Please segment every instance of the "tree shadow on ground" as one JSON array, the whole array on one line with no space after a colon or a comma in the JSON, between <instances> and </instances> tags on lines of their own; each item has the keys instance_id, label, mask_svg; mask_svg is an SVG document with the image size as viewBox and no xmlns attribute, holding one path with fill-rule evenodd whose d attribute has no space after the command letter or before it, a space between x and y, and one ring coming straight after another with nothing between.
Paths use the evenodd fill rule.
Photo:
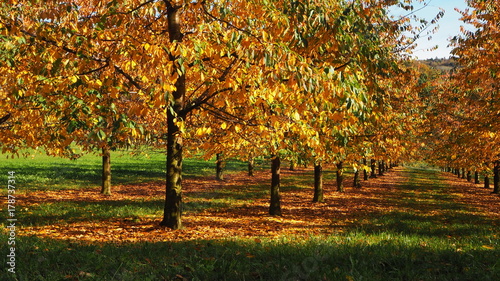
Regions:
<instances>
[{"instance_id":1,"label":"tree shadow on ground","mask_svg":"<svg viewBox=\"0 0 500 281\"><path fill-rule=\"evenodd\" d=\"M402 244L400 240L384 239L377 243L366 244L360 235L355 235L323 240L295 241L291 238L287 241L234 240L198 240L179 242L160 242L116 245L112 243L92 245L81 244L76 241L43 240L33 237L23 237L18 239L17 274L15 279L13 275L5 276L5 280L138 280L205 280L404 280L497 280L500 276L500 249L478 249L462 252L450 247L434 248L415 243ZM2 252L6 248L2 244Z\"/></svg>"}]
</instances>

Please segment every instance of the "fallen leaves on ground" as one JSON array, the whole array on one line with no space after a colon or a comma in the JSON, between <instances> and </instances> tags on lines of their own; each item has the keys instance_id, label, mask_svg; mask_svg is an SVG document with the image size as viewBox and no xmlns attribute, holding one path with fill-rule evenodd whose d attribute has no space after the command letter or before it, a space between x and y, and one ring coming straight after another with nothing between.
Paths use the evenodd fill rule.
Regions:
<instances>
[{"instance_id":1,"label":"fallen leaves on ground","mask_svg":"<svg viewBox=\"0 0 500 281\"><path fill-rule=\"evenodd\" d=\"M457 197L456 201L472 207L476 208L476 213L485 215L491 217L495 217L500 219L500 195L491 193L493 189L485 189L483 183L479 184L475 184L459 178L451 173L441 173L441 175L445 180L445 181L451 188L449 193Z\"/></svg>"},{"instance_id":2,"label":"fallen leaves on ground","mask_svg":"<svg viewBox=\"0 0 500 281\"><path fill-rule=\"evenodd\" d=\"M253 238L264 237L274 238L287 235L304 236L342 232L346 228L363 222L367 215L384 214L398 208L390 198L397 197L400 192L398 185L408 180L403 175L403 168L395 168L384 176L364 181L362 189L346 188L345 194L334 191L334 182L330 181L325 184L325 203L312 203L313 187L282 191L283 216L274 217L268 215L269 198L252 199L251 204L235 204L227 208L211 208L197 213L189 212L183 215L184 229L174 231L158 226L161 217L147 217L136 220L124 218L117 218L95 221L82 221L71 223L36 226L23 226L18 234L57 239L66 239L84 242L103 242L176 241L198 239ZM164 186L161 182L130 185L119 185L114 187L114 193L112 197L101 195L98 189L88 190L40 191L20 196L19 201L26 207L48 202L74 201L97 202L111 200L160 200L164 198ZM194 200L195 195L204 192L218 192L243 188L258 185L266 185L269 181L270 176L268 172L258 172L255 177L249 177L243 173L229 175L226 181L217 181L210 177L185 179L185 201ZM450 187L449 193L454 195L463 203L474 207L479 211L500 219L500 197L490 195L488 190L479 188L462 180L443 174ZM311 170L303 169L299 171L282 171L283 177L311 174ZM351 185L351 179L348 179L345 186Z\"/></svg>"}]
</instances>

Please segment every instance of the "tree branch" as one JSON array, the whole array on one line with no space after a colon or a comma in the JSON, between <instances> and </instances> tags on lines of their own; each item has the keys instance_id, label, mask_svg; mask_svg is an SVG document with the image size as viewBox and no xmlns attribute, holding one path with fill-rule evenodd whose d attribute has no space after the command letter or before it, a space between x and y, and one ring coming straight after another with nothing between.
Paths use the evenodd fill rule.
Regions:
<instances>
[{"instance_id":1,"label":"tree branch","mask_svg":"<svg viewBox=\"0 0 500 281\"><path fill-rule=\"evenodd\" d=\"M131 76L118 66L115 65L114 67L117 72L122 75L133 85L138 89L140 90L144 90L144 88Z\"/></svg>"},{"instance_id":2,"label":"tree branch","mask_svg":"<svg viewBox=\"0 0 500 281\"><path fill-rule=\"evenodd\" d=\"M1 118L0 119L0 125L8 121L11 117L11 113L7 113L6 115Z\"/></svg>"}]
</instances>

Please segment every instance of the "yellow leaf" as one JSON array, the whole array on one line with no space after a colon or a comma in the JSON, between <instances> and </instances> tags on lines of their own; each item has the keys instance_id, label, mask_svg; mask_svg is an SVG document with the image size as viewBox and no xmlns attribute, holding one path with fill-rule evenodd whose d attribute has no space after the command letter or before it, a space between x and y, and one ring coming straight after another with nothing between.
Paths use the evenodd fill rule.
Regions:
<instances>
[{"instance_id":1,"label":"yellow leaf","mask_svg":"<svg viewBox=\"0 0 500 281\"><path fill-rule=\"evenodd\" d=\"M227 123L223 122L221 125L221 129L225 130L227 127Z\"/></svg>"},{"instance_id":2,"label":"yellow leaf","mask_svg":"<svg viewBox=\"0 0 500 281\"><path fill-rule=\"evenodd\" d=\"M73 83L76 83L78 80L78 76L74 75L70 77L69 76L69 80Z\"/></svg>"},{"instance_id":3,"label":"yellow leaf","mask_svg":"<svg viewBox=\"0 0 500 281\"><path fill-rule=\"evenodd\" d=\"M198 136L202 136L204 133L204 132L203 128L198 128L196 132L197 137Z\"/></svg>"},{"instance_id":4,"label":"yellow leaf","mask_svg":"<svg viewBox=\"0 0 500 281\"><path fill-rule=\"evenodd\" d=\"M163 86L163 90L167 92L172 92L176 90L176 87L173 85L168 83L164 83Z\"/></svg>"}]
</instances>

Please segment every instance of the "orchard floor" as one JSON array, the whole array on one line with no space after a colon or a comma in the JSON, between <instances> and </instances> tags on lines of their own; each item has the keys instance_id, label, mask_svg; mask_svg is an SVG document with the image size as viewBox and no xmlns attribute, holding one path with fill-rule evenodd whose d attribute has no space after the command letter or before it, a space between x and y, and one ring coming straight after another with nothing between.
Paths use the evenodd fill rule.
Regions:
<instances>
[{"instance_id":1,"label":"orchard floor","mask_svg":"<svg viewBox=\"0 0 500 281\"><path fill-rule=\"evenodd\" d=\"M325 172L325 203L312 203L313 172L309 169L294 171L282 170L282 217L268 216L269 172L258 172L254 178L241 173L229 173L224 181L217 181L210 177L187 177L184 188L184 229L174 231L159 227L164 199L164 185L160 182L129 185L115 185L112 196L101 196L97 187L75 189L40 185L36 191L22 193L22 182L16 180L20 193L16 193L16 229L7 228L4 220L0 238L0 250L5 268L0 275L0 280L58 280L183 280L311 280L374 281L403 280L408 281L435 280L444 281L467 280L500 281L500 195L491 195L491 191L444 173L429 169L398 167L378 178L364 181L361 189L351 188L352 175L346 175L344 194L334 191L334 172Z\"/></svg>"},{"instance_id":2,"label":"orchard floor","mask_svg":"<svg viewBox=\"0 0 500 281\"><path fill-rule=\"evenodd\" d=\"M246 238L257 239L287 237L304 237L341 234L356 229L366 231L386 231L392 228L400 232L450 236L467 234L475 229L446 228L453 223L466 221L471 223L490 224L491 229L500 229L500 195L490 195L491 191L457 178L453 175L436 171L395 167L383 176L367 181L362 181L363 187L359 189L351 188L352 178L345 180L346 189L344 193L335 192L333 179L325 183L325 203L312 203L313 190L308 186L312 179L312 172L309 168L296 171L282 170L283 183L281 206L284 214L278 217L268 216L268 194L269 172L259 171L253 178L241 173L228 175L224 181L217 181L209 177L190 178L185 180L184 203L187 207L183 219L183 229L174 231L159 226L164 195L164 186L162 182L113 186L113 196L103 196L95 189L41 191L20 195L17 199L20 210L19 219L21 226L17 234L21 236L35 236L39 238L70 240L86 243L110 242L115 243L175 241ZM115 209L140 208L147 205L146 210L141 213L129 216L121 214L105 216L101 213ZM62 209L63 213L51 215L49 205ZM412 224L416 218L424 223L419 225Z\"/></svg>"}]
</instances>

